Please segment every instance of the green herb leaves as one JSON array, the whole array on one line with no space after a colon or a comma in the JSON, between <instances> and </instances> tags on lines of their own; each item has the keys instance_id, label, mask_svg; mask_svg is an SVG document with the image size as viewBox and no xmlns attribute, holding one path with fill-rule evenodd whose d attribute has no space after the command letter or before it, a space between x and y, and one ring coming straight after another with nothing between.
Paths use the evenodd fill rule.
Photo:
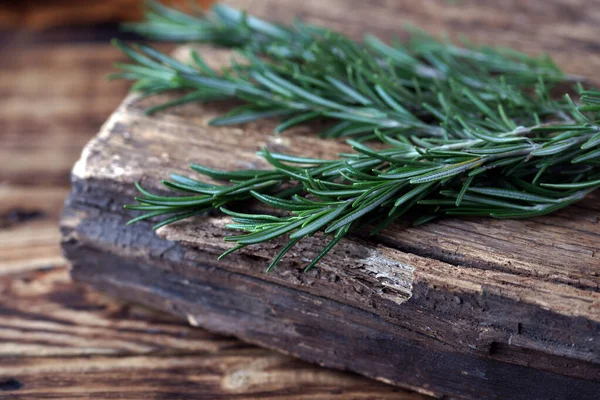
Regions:
<instances>
[{"instance_id":1,"label":"green herb leaves","mask_svg":"<svg viewBox=\"0 0 600 400\"><path fill-rule=\"evenodd\" d=\"M600 92L579 86L571 96L555 97L556 84L568 80L549 58L531 58L511 50L474 47L463 48L436 40L418 31L408 45L389 45L370 35L361 44L333 31L299 23L289 26L272 24L218 4L209 15L194 17L151 2L146 22L128 27L149 37L170 40L199 40L236 48L245 61L235 62L219 71L213 70L194 52L189 63L181 63L145 45L132 46L115 42L134 63L117 65L123 71L113 77L136 80L135 89L147 96L183 88L189 92L149 111L186 103L236 98L246 104L212 121L213 125L238 124L264 118L282 118L274 132L281 133L294 126L320 117L333 123L320 134L327 138L352 137L346 141L355 152L341 154L338 160L326 160L271 153L265 149L258 154L273 167L269 170L219 171L193 164L191 170L215 180L224 181L223 185L209 184L186 176L174 175L162 184L178 193L168 197L151 194L139 185L138 203L125 208L144 212L130 222L152 219L159 221L157 227L218 208L233 218L229 227L245 233L225 238L237 245L222 256L251 245L284 237L290 238L267 269L271 270L301 239L317 234L332 238L306 268L311 269L350 231L368 226L373 235L407 213L417 225L445 215L508 218L528 218L553 212L583 198L586 194L600 187ZM239 200L256 199L275 211L275 215L232 212Z\"/></svg>"},{"instance_id":2,"label":"green herb leaves","mask_svg":"<svg viewBox=\"0 0 600 400\"><path fill-rule=\"evenodd\" d=\"M320 231L335 237L310 264L311 269L352 227L368 225L376 232L410 210L416 210L418 224L441 215L491 216L498 218L522 218L541 215L554 211L583 198L586 194L600 186L598 160L575 162L577 158L568 146L561 146L551 154L562 159L561 163L548 165L553 158L537 164L533 153L549 140L545 137L530 137L526 146L518 149L519 155L502 143L470 139L452 142L453 151L449 152L444 144L436 146L437 139L419 139L425 147L408 144L377 151L350 140L353 147L362 150L359 154L342 155L341 160L321 160L270 153L266 149L259 153L275 169L224 172L193 165L195 171L214 179L230 181L229 185L211 185L174 174L165 185L178 191L201 194L175 197L156 196L137 186L143 196L136 198L140 204L125 207L148 213L132 221L170 214L175 215L158 226L252 197L288 216L276 216L261 214L244 214L221 209L233 217L230 227L247 233L225 238L238 244L236 249L289 235L289 242L275 258L269 270L299 241ZM583 130L568 140L587 141L594 134ZM474 159L470 152L485 148L488 152ZM532 184L534 178L550 183Z\"/></svg>"}]
</instances>

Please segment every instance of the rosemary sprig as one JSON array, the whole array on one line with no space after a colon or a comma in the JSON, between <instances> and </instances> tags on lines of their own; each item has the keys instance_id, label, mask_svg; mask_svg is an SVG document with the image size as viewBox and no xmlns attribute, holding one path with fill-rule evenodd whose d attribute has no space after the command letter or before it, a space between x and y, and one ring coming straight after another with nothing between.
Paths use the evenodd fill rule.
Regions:
<instances>
[{"instance_id":1,"label":"rosemary sprig","mask_svg":"<svg viewBox=\"0 0 600 400\"><path fill-rule=\"evenodd\" d=\"M275 131L280 132L297 124L324 117L339 120L337 124L322 133L326 138L373 132L376 127L392 134L408 131L427 136L444 134L437 120L440 115L434 109L443 104L442 115L460 114L467 119L473 115L483 126L497 129L496 121L484 121L479 110L472 107L474 101L495 109L498 103L523 125L533 125L532 118L535 114L541 118L560 111L564 104L554 104L550 98L533 97L524 89L541 81L546 84L540 89L544 94L553 88L545 86L566 80L564 75L549 58L531 58L514 51L476 47L461 49L449 43L441 43L419 31L408 46L389 46L372 36L367 36L363 45L337 33L298 22L289 27L271 24L222 5L216 5L211 13L203 19L192 18L151 1L148 21L128 28L153 37L160 37L164 31L163 24L174 25L173 30L197 28L198 36L194 39L233 46L247 62L241 63L234 62L222 71L210 69L196 52L192 52L192 66L180 63L144 45L138 45L139 54L130 46L115 42L138 65L119 65L123 72L112 77L137 80L135 89L149 95L166 91L186 89L192 92L173 101L147 110L149 114L165 107L193 101L207 101L235 97L248 103L211 122L215 125L241 123L272 116L285 117L284 122ZM236 37L243 37L244 41L230 40ZM458 137L466 137L459 128Z\"/></svg>"},{"instance_id":2,"label":"rosemary sprig","mask_svg":"<svg viewBox=\"0 0 600 400\"><path fill-rule=\"evenodd\" d=\"M208 16L192 17L151 2L147 21L128 28L155 38L207 41L236 48L245 60L218 71L212 69L193 51L190 63L179 62L143 44L135 47L115 42L136 64L122 64L116 77L137 80L135 88L147 95L174 90L189 90L175 100L153 108L149 112L187 102L237 98L247 104L211 122L216 125L242 123L266 117L284 118L276 133L318 117L337 121L322 133L325 137L352 136L348 141L354 152L340 155L338 160L309 159L264 151L259 153L274 169L223 172L193 165L195 172L230 183L218 186L174 174L164 185L187 196L157 196L139 187L138 204L125 207L146 212L131 221L166 216L156 227L217 208L232 216L230 227L247 233L225 239L237 243L231 251L286 235L290 240L269 266L270 271L295 243L318 232L332 235L332 240L306 268L310 269L348 232L369 224L374 234L413 209L417 225L445 215L491 216L497 218L526 218L550 213L577 201L600 186L600 92L577 87L578 104L568 95L557 99L553 94L557 85L570 80L547 57L531 58L511 50L480 47L461 48L418 33L410 44L390 46L369 35L362 44L334 32L298 22L291 26L274 25L218 4ZM233 203L253 197L279 211L278 216L237 213L227 208ZM383 151L369 145L370 139L385 143Z\"/></svg>"}]
</instances>

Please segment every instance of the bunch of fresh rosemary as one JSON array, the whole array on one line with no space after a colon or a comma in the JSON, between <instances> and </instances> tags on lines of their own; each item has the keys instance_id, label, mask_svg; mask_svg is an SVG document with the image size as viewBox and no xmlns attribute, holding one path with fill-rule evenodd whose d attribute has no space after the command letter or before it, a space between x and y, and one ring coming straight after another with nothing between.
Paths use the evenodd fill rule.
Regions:
<instances>
[{"instance_id":1,"label":"bunch of fresh rosemary","mask_svg":"<svg viewBox=\"0 0 600 400\"><path fill-rule=\"evenodd\" d=\"M189 64L181 63L145 45L132 46L115 42L135 63L118 65L122 72L113 76L137 81L134 88L146 95L184 89L184 94L147 112L183 103L237 98L246 104L211 122L215 125L236 124L274 116L283 120L275 130L277 134L295 125L319 118L331 119L332 125L320 134L327 138L352 137L347 141L353 150L334 160L295 157L263 151L259 153L274 169L221 172L192 164L193 171L229 183L220 186L173 174L164 184L182 195L160 196L148 192L138 185L141 196L128 209L146 212L130 222L161 216L167 217L157 227L217 208L234 218L230 227L247 233L225 238L238 244L225 254L247 246L289 234L289 240L268 268L272 269L287 251L299 241L320 231L333 236L330 242L305 269L310 269L350 231L368 225L374 234L410 211L418 225L444 215L487 216L498 218L526 218L550 213L577 201L600 186L600 90L585 90L579 82L573 90L574 102L568 94L557 98L554 92L578 79L564 75L549 58L532 58L512 50L466 45L461 48L415 31L410 43L388 45L369 35L361 44L333 31L297 22L290 26L271 24L220 4L197 18L150 2L146 21L127 28L154 39L205 41L235 48L246 62L235 62L218 72L210 68L195 51ZM239 213L225 208L236 201L255 198L275 209L280 216Z\"/></svg>"}]
</instances>

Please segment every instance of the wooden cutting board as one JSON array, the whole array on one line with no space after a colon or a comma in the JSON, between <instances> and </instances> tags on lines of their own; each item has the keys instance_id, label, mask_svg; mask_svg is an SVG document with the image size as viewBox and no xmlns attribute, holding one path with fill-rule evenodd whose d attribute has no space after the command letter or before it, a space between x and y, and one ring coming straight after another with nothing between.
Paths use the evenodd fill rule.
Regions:
<instances>
[{"instance_id":1,"label":"wooden cutting board","mask_svg":"<svg viewBox=\"0 0 600 400\"><path fill-rule=\"evenodd\" d=\"M416 228L400 222L376 237L356 234L343 241L312 272L302 273L302 267L323 245L322 237L302 241L270 275L263 272L283 241L247 248L218 262L216 257L231 246L222 240L230 232L224 227L230 218L216 214L174 224L153 232L146 221L126 228L125 223L133 215L121 208L136 195L132 183L140 179L150 191L162 191L159 181L170 173L191 174L186 165L192 162L222 169L267 168L255 152L264 147L277 152L330 158L349 148L342 142L319 140L315 134L318 127L300 127L278 136L271 133L278 121L266 121L233 127L208 127L207 121L227 110L227 105L188 105L147 117L142 109L168 99L164 97L140 101L134 94L128 97L84 150L72 173L73 188L62 217L63 250L73 264L73 277L112 294L184 317L193 325L229 335L330 367L349 370L438 397L445 395L458 398L593 398L600 390L600 207L598 194L553 215L524 221L498 221L490 219L447 219ZM200 51L214 66L225 63L230 55L226 52L203 47ZM273 8L275 16L287 6L297 11L289 0ZM373 9L386 10L378 1Z\"/></svg>"}]
</instances>

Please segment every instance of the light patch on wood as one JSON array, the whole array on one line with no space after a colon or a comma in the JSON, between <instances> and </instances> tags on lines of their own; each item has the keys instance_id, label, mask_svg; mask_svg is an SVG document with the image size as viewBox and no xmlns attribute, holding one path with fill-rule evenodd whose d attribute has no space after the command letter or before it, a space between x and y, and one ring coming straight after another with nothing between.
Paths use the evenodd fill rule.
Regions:
<instances>
[{"instance_id":1,"label":"light patch on wood","mask_svg":"<svg viewBox=\"0 0 600 400\"><path fill-rule=\"evenodd\" d=\"M200 325L195 316L191 314L187 314L187 320L190 325L196 327L200 326Z\"/></svg>"},{"instance_id":2,"label":"light patch on wood","mask_svg":"<svg viewBox=\"0 0 600 400\"><path fill-rule=\"evenodd\" d=\"M393 257L386 248L381 248L371 252L371 253L363 262L365 269L375 274L375 278L380 281L383 287L381 291L381 296L397 303L401 303L409 299L412 294L412 285L414 268L410 265L399 262L391 257Z\"/></svg>"},{"instance_id":3,"label":"light patch on wood","mask_svg":"<svg viewBox=\"0 0 600 400\"><path fill-rule=\"evenodd\" d=\"M96 137L86 144L82 151L81 156L75 164L72 170L72 177L79 179L87 179L92 173L94 171L87 168L88 161L94 150L98 145L98 142L108 137L115 125L122 122L122 113L118 110L112 114L108 120L103 125L99 133Z\"/></svg>"}]
</instances>

